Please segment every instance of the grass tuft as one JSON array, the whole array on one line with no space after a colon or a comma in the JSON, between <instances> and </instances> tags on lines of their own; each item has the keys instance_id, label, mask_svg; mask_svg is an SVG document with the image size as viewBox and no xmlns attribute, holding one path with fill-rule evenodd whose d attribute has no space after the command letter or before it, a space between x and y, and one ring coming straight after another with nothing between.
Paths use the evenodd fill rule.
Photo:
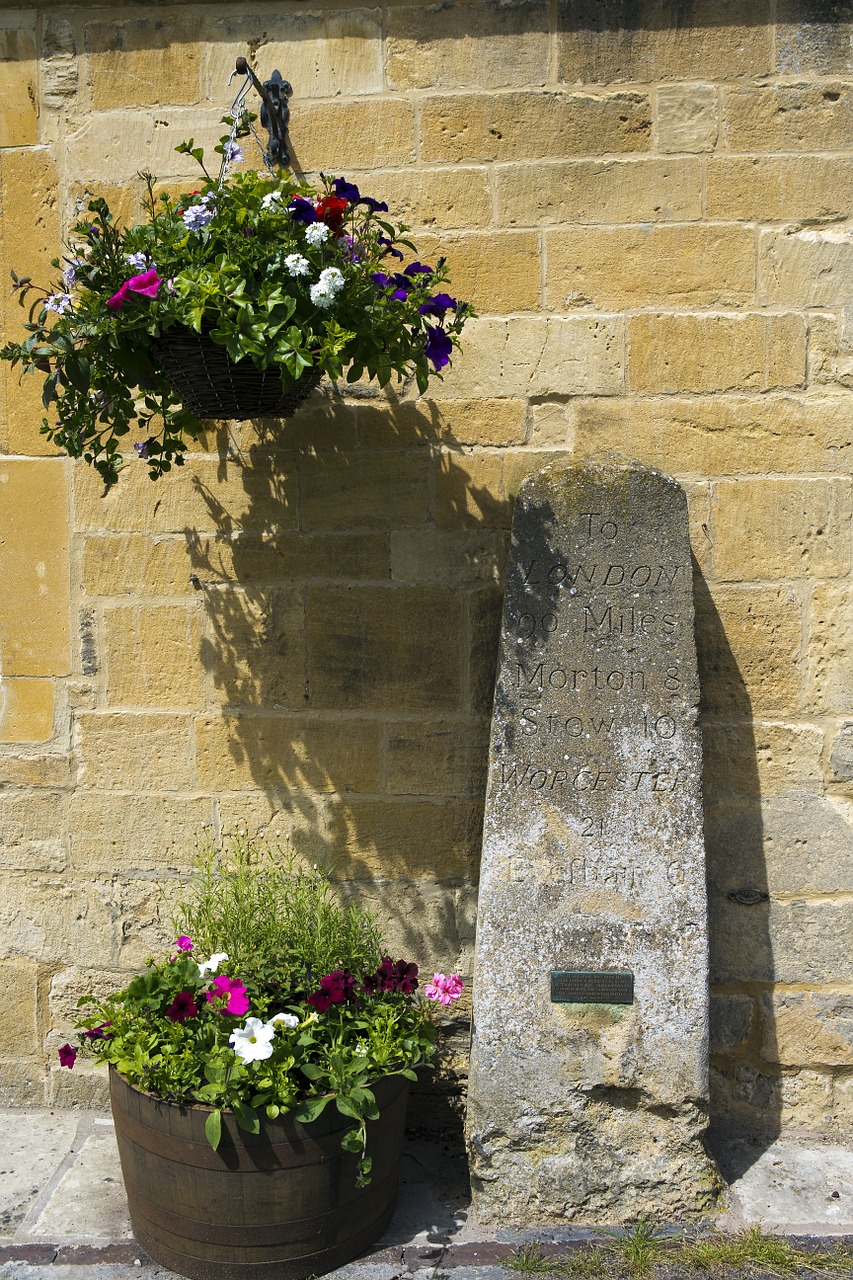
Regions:
<instances>
[{"instance_id":1,"label":"grass tuft","mask_svg":"<svg viewBox=\"0 0 853 1280\"><path fill-rule=\"evenodd\" d=\"M555 1269L554 1259L545 1255L539 1242L531 1241L521 1245L510 1254L507 1260L507 1266L511 1269L520 1273L535 1274L549 1272Z\"/></svg>"}]
</instances>

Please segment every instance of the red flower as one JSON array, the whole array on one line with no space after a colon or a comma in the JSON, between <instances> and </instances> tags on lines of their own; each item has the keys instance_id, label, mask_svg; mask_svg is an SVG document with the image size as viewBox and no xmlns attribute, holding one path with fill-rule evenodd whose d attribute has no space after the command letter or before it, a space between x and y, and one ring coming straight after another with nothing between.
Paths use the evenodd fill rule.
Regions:
<instances>
[{"instance_id":1,"label":"red flower","mask_svg":"<svg viewBox=\"0 0 853 1280\"><path fill-rule=\"evenodd\" d=\"M173 1021L182 1023L197 1015L198 1009L192 993L188 991L182 991L175 996L171 1005L165 1015Z\"/></svg>"},{"instance_id":2,"label":"red flower","mask_svg":"<svg viewBox=\"0 0 853 1280\"><path fill-rule=\"evenodd\" d=\"M348 970L337 970L321 979L319 988L312 996L308 998L307 1003L316 1009L320 1013L326 1012L332 1003L342 1003L356 996L356 980Z\"/></svg>"},{"instance_id":3,"label":"red flower","mask_svg":"<svg viewBox=\"0 0 853 1280\"><path fill-rule=\"evenodd\" d=\"M334 231L339 230L343 223L348 206L348 201L335 196L327 196L317 203L316 208L317 217Z\"/></svg>"}]
</instances>

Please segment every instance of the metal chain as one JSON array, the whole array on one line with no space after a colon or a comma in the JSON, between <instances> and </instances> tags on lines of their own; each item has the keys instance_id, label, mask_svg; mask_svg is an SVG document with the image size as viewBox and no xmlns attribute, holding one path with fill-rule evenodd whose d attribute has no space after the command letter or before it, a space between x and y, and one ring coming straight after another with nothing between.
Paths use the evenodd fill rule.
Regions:
<instances>
[{"instance_id":1,"label":"metal chain","mask_svg":"<svg viewBox=\"0 0 853 1280\"><path fill-rule=\"evenodd\" d=\"M233 120L226 150L235 143L238 128L243 120L255 140L261 153L265 166L271 174L275 175L275 171L267 156L267 151L252 122L246 103L246 98L252 86L252 77L247 74L244 82L232 103L229 114ZM219 184L220 188L224 183L230 161L223 154L223 163ZM234 70L229 77L228 82L229 87L234 77L238 72Z\"/></svg>"}]
</instances>

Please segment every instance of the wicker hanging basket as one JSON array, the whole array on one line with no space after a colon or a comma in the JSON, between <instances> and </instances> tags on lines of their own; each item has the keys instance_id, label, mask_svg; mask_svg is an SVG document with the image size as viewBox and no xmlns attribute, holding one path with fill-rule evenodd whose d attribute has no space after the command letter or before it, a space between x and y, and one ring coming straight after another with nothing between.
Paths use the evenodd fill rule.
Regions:
<instances>
[{"instance_id":1,"label":"wicker hanging basket","mask_svg":"<svg viewBox=\"0 0 853 1280\"><path fill-rule=\"evenodd\" d=\"M320 382L321 374L317 369L307 369L288 391L284 393L277 366L261 370L248 357L234 364L223 346L216 343L206 334L184 329L172 329L151 343L150 350L155 363L180 396L185 408L201 419L244 419L260 417L289 418Z\"/></svg>"}]
</instances>

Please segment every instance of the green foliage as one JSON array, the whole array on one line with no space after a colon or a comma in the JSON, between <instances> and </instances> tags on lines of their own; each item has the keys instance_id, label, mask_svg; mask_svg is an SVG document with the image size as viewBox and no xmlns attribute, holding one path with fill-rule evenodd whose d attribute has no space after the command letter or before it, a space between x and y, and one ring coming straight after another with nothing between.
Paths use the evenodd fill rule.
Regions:
<instances>
[{"instance_id":1,"label":"green foliage","mask_svg":"<svg viewBox=\"0 0 853 1280\"><path fill-rule=\"evenodd\" d=\"M105 199L93 198L75 228L63 261L53 261L62 276L47 288L12 272L13 288L23 306L31 298L24 340L0 347L0 356L28 373L45 373L43 433L58 446L94 465L109 485L122 465L122 441L132 430L153 480L182 462L189 441L197 437L202 425L183 406L157 364L155 341L175 328L205 333L235 360L250 359L260 369L277 367L285 393L307 368L353 382L364 376L381 384L414 376L422 393L446 362L472 309L464 303L436 306L448 279L443 259L429 272L402 267L415 250L404 225L389 222L375 200L335 196L343 179L326 178L317 190L288 176L246 171L227 180L224 160L216 178L205 167L203 150L192 139L175 148L201 165L202 187L177 199L156 193L156 178L146 173L148 221L128 228L117 227ZM319 220L308 226L287 207L297 199ZM331 297L315 291L330 270L341 275ZM127 285L153 270L148 292ZM436 355L435 333L441 334L447 350ZM316 227L327 227L326 240L311 239Z\"/></svg>"},{"instance_id":2,"label":"green foliage","mask_svg":"<svg viewBox=\"0 0 853 1280\"><path fill-rule=\"evenodd\" d=\"M624 1229L605 1232L612 1240L609 1250L621 1257L632 1274L639 1275L648 1274L653 1264L661 1258L666 1237L654 1227L648 1219L640 1217L634 1225Z\"/></svg>"},{"instance_id":3,"label":"green foliage","mask_svg":"<svg viewBox=\"0 0 853 1280\"><path fill-rule=\"evenodd\" d=\"M507 1260L507 1266L514 1271L527 1274L537 1274L551 1272L555 1269L554 1259L544 1254L541 1244L535 1240L523 1244L514 1249Z\"/></svg>"},{"instance_id":4,"label":"green foliage","mask_svg":"<svg viewBox=\"0 0 853 1280\"><path fill-rule=\"evenodd\" d=\"M367 1122L379 1116L371 1084L392 1073L415 1079L414 1068L432 1059L435 1034L431 1005L412 990L416 968L386 957L371 914L336 901L327 877L318 868L302 869L292 849L268 846L250 837L204 844L198 873L174 908L177 950L165 959L153 961L123 989L98 1002L86 995L79 1003L93 1008L80 1022L81 1045L116 1068L131 1083L167 1101L204 1104L212 1108L205 1127L212 1147L220 1142L222 1112L230 1109L241 1129L258 1133L262 1115L271 1121L292 1110L301 1123L315 1120L329 1104L353 1122L341 1144L358 1155L358 1184L369 1181L370 1161L365 1154Z\"/></svg>"},{"instance_id":5,"label":"green foliage","mask_svg":"<svg viewBox=\"0 0 853 1280\"><path fill-rule=\"evenodd\" d=\"M209 838L202 843L198 870L187 896L176 904L171 917L176 934L188 934L203 955L226 950L233 965L252 973L258 983L271 991L278 989L298 990L306 985L306 972L316 978L340 968L359 974L376 969L384 949L371 913L356 906L341 906L335 898L328 877L317 867L300 866L293 849L266 845L249 836L234 835L217 844ZM309 995L316 984L308 979Z\"/></svg>"}]
</instances>

